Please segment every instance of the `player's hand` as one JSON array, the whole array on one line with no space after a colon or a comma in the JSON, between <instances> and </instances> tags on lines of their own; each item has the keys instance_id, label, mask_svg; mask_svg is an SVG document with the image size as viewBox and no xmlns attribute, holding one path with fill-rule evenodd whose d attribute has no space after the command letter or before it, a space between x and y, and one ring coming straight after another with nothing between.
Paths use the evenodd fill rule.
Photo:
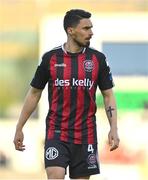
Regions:
<instances>
[{"instance_id":1,"label":"player's hand","mask_svg":"<svg viewBox=\"0 0 148 180\"><path fill-rule=\"evenodd\" d=\"M112 129L109 131L108 138L110 147L110 151L112 151L118 148L119 146L120 139L119 138L118 134L117 129Z\"/></svg>"},{"instance_id":2,"label":"player's hand","mask_svg":"<svg viewBox=\"0 0 148 180\"><path fill-rule=\"evenodd\" d=\"M24 136L22 130L16 130L13 142L15 146L15 149L19 151L24 151L25 149L25 145L23 145Z\"/></svg>"}]
</instances>

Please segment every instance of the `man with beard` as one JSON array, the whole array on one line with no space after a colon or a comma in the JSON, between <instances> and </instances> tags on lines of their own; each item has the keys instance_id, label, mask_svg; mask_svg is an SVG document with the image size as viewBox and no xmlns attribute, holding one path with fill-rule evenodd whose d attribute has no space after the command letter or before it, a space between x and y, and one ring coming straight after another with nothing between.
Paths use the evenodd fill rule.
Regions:
<instances>
[{"instance_id":1,"label":"man with beard","mask_svg":"<svg viewBox=\"0 0 148 180\"><path fill-rule=\"evenodd\" d=\"M92 29L93 25L90 19L91 15L90 13L80 9L72 9L65 14L64 21L64 26L67 36L67 42L61 46L55 48L44 54L42 60L35 73L34 77L31 82L31 87L28 93L18 122L16 127L16 131L14 139L15 149L21 151L25 150L25 146L23 144L23 132L22 130L24 125L36 107L38 103L46 83L48 83L48 90L49 110L46 119L46 127L45 150L44 159L45 157L45 166L48 179L64 179L66 170L69 165L69 170L70 178L81 179L89 179L90 175L96 174L100 173L98 158L97 145L96 118L95 114L96 110L95 96L97 87L98 86L103 95L106 113L110 124L110 129L108 137L111 151L119 147L119 139L117 129L117 113L115 100L112 89L113 85L112 75L104 54L96 50L89 47L90 41L93 35Z\"/></svg>"}]
</instances>

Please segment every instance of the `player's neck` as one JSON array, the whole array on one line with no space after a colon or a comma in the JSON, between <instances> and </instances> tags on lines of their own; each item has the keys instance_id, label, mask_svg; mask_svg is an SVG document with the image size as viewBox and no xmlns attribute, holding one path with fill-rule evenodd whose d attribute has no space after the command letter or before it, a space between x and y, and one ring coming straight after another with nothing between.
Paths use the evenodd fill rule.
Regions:
<instances>
[{"instance_id":1,"label":"player's neck","mask_svg":"<svg viewBox=\"0 0 148 180\"><path fill-rule=\"evenodd\" d=\"M73 53L77 53L82 52L82 51L84 48L85 47L79 46L77 44L70 41L67 41L64 45L64 49L68 52Z\"/></svg>"}]
</instances>

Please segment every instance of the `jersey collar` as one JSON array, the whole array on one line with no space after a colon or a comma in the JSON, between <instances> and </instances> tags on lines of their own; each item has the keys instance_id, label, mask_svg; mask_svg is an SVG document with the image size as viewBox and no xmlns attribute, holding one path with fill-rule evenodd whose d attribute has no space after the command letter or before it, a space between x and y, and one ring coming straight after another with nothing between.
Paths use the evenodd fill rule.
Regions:
<instances>
[{"instance_id":1,"label":"jersey collar","mask_svg":"<svg viewBox=\"0 0 148 180\"><path fill-rule=\"evenodd\" d=\"M83 53L81 54L85 53L86 47L84 47L82 51L78 53L70 53L65 50L64 45L63 43L62 47L62 51L63 50L65 54L78 54Z\"/></svg>"}]
</instances>

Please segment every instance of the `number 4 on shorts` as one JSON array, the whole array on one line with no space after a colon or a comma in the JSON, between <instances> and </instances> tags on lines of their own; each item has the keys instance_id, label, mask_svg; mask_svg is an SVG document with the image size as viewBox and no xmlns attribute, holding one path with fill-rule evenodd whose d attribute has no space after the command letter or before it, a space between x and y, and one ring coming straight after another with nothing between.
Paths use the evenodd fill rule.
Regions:
<instances>
[{"instance_id":1,"label":"number 4 on shorts","mask_svg":"<svg viewBox=\"0 0 148 180\"><path fill-rule=\"evenodd\" d=\"M94 152L93 145L92 144L88 144L88 152L94 153L92 152Z\"/></svg>"}]
</instances>

